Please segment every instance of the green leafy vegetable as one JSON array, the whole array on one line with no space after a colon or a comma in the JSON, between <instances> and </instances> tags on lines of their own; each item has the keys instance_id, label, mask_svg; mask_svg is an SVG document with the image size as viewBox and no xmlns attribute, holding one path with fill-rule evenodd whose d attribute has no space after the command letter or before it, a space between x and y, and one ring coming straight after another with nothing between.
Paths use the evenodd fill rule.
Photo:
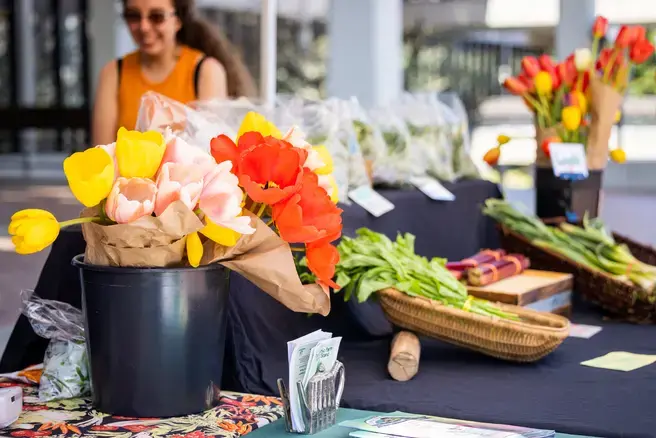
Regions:
<instances>
[{"instance_id":1,"label":"green leafy vegetable","mask_svg":"<svg viewBox=\"0 0 656 438\"><path fill-rule=\"evenodd\" d=\"M469 296L465 286L449 273L445 266L446 260L438 258L428 259L414 253L415 236L408 233L398 235L395 242L382 234L363 228L358 230L356 238L342 237L338 246L340 261L336 268L336 281L342 288L345 300L350 300L353 294L359 302L364 302L376 292L388 288L394 288L411 296L430 298L448 306L460 309L467 309L472 313L509 319L518 319L516 315L504 311L490 302Z\"/></svg>"}]
</instances>

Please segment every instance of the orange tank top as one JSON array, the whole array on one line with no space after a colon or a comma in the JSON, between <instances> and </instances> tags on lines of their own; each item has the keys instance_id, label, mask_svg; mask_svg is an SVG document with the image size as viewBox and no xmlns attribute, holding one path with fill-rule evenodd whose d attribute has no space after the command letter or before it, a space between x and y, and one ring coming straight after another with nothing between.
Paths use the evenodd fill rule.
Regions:
<instances>
[{"instance_id":1,"label":"orange tank top","mask_svg":"<svg viewBox=\"0 0 656 438\"><path fill-rule=\"evenodd\" d=\"M118 127L124 127L131 130L135 128L142 95L148 91L153 91L185 104L197 99L196 84L199 66L205 55L201 52L182 45L177 62L172 71L164 81L157 83L151 82L142 75L138 52L134 52L127 55L119 61L118 117Z\"/></svg>"}]
</instances>

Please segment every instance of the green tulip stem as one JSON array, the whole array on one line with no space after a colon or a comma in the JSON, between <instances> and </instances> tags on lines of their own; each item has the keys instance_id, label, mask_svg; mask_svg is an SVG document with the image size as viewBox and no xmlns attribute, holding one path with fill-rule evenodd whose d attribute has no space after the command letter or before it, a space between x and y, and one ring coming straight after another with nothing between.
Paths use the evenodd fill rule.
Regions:
<instances>
[{"instance_id":1,"label":"green tulip stem","mask_svg":"<svg viewBox=\"0 0 656 438\"><path fill-rule=\"evenodd\" d=\"M97 222L99 222L103 219L99 217L85 217L81 218L78 218L65 221L59 223L61 228L63 228L74 225L86 223Z\"/></svg>"}]
</instances>

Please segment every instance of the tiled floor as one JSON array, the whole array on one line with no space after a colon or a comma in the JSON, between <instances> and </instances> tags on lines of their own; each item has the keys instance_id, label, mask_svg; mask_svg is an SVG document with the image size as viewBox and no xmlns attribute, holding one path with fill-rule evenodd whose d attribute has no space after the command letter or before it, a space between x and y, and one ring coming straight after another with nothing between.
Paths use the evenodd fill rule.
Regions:
<instances>
[{"instance_id":1,"label":"tiled floor","mask_svg":"<svg viewBox=\"0 0 656 438\"><path fill-rule=\"evenodd\" d=\"M43 208L52 211L61 219L75 217L79 212L80 208L65 186L30 186L24 187L0 182L0 355L3 350L14 323L20 312L20 290L34 287L47 254L40 254L28 256L18 256L13 253L11 243L6 234L6 229L12 213L23 208ZM656 246L656 229L653 225L653 219L656 215L656 195L643 195L620 193L606 193L602 208L602 216L611 228L649 244ZM534 203L532 190L507 190L507 197L513 201L522 202L531 208Z\"/></svg>"}]
</instances>

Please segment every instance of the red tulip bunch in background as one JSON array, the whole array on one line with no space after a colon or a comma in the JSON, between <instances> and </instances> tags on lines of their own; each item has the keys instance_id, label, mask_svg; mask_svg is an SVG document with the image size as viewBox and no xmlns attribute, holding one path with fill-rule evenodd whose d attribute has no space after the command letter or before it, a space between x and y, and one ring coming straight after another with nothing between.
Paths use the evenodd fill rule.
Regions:
<instances>
[{"instance_id":1,"label":"red tulip bunch in background","mask_svg":"<svg viewBox=\"0 0 656 438\"><path fill-rule=\"evenodd\" d=\"M608 29L608 20L600 16L595 19L592 30L593 41L592 50L586 48L578 49L559 64L546 54L538 57L527 56L522 59L521 70L517 76L506 78L503 86L511 93L522 97L529 109L534 113L536 122L536 138L538 142L538 160L549 157L549 144L556 142L570 142L581 143L586 146L590 168L604 168L608 155L608 144L612 127L620 118L619 109L623 93L627 87L631 67L645 62L654 55L654 45L647 39L646 30L641 26L622 26L613 43L599 50L600 43L606 36ZM489 164L494 166L499 158L501 146L510 140L498 143L483 159ZM614 161L624 162L623 151L614 150L610 155Z\"/></svg>"},{"instance_id":2,"label":"red tulip bunch in background","mask_svg":"<svg viewBox=\"0 0 656 438\"><path fill-rule=\"evenodd\" d=\"M654 44L647 39L646 29L642 26L626 26L621 27L613 43L602 49L599 53L594 66L595 71L603 83L611 86L621 93L625 90L628 84L629 74L632 66L644 63L654 55ZM601 39L605 37L607 32L608 22L604 17L597 17L593 29L593 54L596 54L596 49Z\"/></svg>"}]
</instances>

